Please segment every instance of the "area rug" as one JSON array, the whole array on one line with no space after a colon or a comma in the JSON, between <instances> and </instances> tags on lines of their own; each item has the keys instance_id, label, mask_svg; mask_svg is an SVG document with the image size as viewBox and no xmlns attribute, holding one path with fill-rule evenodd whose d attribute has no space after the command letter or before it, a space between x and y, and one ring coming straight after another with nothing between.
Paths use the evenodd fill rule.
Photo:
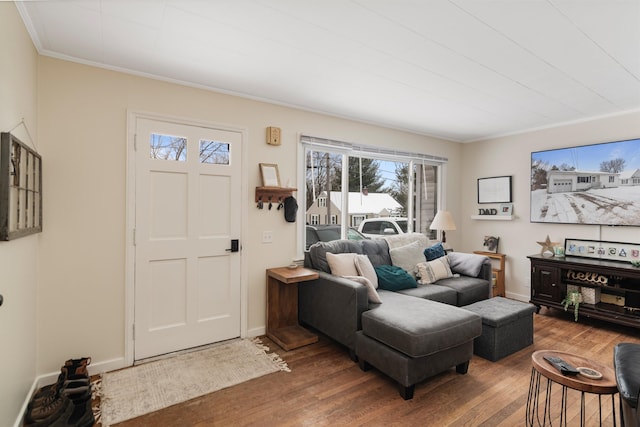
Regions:
<instances>
[{"instance_id":1,"label":"area rug","mask_svg":"<svg viewBox=\"0 0 640 427\"><path fill-rule=\"evenodd\" d=\"M100 403L99 420L104 427L130 419L228 387L271 373L282 371L290 371L286 363L275 353L266 353L270 350L258 340L242 339L214 346L210 348L103 374L99 387Z\"/></svg>"}]
</instances>

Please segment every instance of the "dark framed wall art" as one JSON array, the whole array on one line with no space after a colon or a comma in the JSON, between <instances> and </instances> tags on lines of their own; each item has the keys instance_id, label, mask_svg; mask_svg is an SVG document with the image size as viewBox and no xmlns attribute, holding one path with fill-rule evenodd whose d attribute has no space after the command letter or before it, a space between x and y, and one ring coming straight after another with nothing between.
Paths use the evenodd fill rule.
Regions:
<instances>
[{"instance_id":1,"label":"dark framed wall art","mask_svg":"<svg viewBox=\"0 0 640 427\"><path fill-rule=\"evenodd\" d=\"M477 181L478 203L480 204L497 203L512 203L512 176L496 176L498 177L479 178Z\"/></svg>"},{"instance_id":2,"label":"dark framed wall art","mask_svg":"<svg viewBox=\"0 0 640 427\"><path fill-rule=\"evenodd\" d=\"M0 133L0 240L7 241L42 231L42 165L41 156L10 133Z\"/></svg>"}]
</instances>

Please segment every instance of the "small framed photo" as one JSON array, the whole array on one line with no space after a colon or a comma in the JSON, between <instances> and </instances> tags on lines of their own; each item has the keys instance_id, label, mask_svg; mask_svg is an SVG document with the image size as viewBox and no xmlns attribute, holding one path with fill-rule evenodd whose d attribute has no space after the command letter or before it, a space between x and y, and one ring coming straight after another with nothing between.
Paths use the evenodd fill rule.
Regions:
<instances>
[{"instance_id":1,"label":"small framed photo","mask_svg":"<svg viewBox=\"0 0 640 427\"><path fill-rule=\"evenodd\" d=\"M485 252L496 253L498 252L499 237L495 236L484 236L483 243L483 249Z\"/></svg>"},{"instance_id":2,"label":"small framed photo","mask_svg":"<svg viewBox=\"0 0 640 427\"><path fill-rule=\"evenodd\" d=\"M279 173L277 164L272 164L260 163L260 169L263 187L281 187Z\"/></svg>"},{"instance_id":3,"label":"small framed photo","mask_svg":"<svg viewBox=\"0 0 640 427\"><path fill-rule=\"evenodd\" d=\"M504 204L500 204L499 211L499 215L512 215L513 211L513 204L511 203L502 203Z\"/></svg>"}]
</instances>

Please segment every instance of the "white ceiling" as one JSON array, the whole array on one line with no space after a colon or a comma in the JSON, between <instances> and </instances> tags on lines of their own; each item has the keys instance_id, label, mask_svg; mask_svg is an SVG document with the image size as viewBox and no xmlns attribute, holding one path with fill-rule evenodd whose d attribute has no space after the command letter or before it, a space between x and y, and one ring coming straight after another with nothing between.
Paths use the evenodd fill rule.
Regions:
<instances>
[{"instance_id":1,"label":"white ceiling","mask_svg":"<svg viewBox=\"0 0 640 427\"><path fill-rule=\"evenodd\" d=\"M37 49L41 54L167 80L453 140L464 142L640 109L640 0L194 0L54 0L16 2Z\"/></svg>"}]
</instances>

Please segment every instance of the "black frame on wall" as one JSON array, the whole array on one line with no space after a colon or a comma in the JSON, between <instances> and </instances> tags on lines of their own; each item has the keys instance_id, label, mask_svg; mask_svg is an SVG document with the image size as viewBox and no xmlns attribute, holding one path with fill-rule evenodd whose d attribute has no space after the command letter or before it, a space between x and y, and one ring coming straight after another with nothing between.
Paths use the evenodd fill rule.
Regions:
<instances>
[{"instance_id":1,"label":"black frame on wall","mask_svg":"<svg viewBox=\"0 0 640 427\"><path fill-rule=\"evenodd\" d=\"M41 156L10 133L2 132L0 136L0 240L6 241L22 237L42 231L42 163Z\"/></svg>"}]
</instances>

